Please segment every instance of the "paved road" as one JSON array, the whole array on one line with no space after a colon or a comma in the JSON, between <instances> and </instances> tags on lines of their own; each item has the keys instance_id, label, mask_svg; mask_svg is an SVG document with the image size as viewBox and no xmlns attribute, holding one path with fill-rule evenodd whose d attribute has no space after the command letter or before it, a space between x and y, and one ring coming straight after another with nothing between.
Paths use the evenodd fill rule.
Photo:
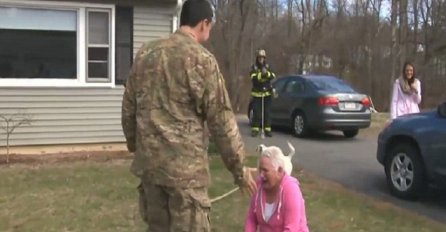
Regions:
<instances>
[{"instance_id":1,"label":"paved road","mask_svg":"<svg viewBox=\"0 0 446 232\"><path fill-rule=\"evenodd\" d=\"M291 142L296 149L296 162L306 170L325 178L336 181L349 188L369 195L382 200L387 201L404 208L408 209L444 223L446 222L446 191L433 189L429 190L426 197L416 202L403 201L390 196L385 180L383 168L376 160L376 139L370 136L362 136L361 132L356 139L347 139L343 137L341 133L334 132L317 135L311 138L303 139L295 138L285 131L279 132L274 132L273 138L251 138L247 119L244 117L239 117L239 125L245 141L247 150L254 151L256 146L261 143L268 145L275 145L280 147L286 152L288 151L287 140Z\"/></svg>"}]
</instances>

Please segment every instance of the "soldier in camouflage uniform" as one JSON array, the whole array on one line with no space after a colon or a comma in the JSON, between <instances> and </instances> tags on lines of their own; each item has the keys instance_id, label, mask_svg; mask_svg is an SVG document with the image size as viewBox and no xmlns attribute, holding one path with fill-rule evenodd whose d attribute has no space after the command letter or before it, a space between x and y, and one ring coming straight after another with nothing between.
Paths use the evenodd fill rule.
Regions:
<instances>
[{"instance_id":1,"label":"soldier in camouflage uniform","mask_svg":"<svg viewBox=\"0 0 446 232\"><path fill-rule=\"evenodd\" d=\"M236 184L251 194L255 191L255 184L247 168L243 166L245 154L244 146L230 102L223 78L219 70L215 57L200 44L208 39L212 24L213 12L210 4L205 0L188 0L183 5L180 20L180 29L167 38L147 43L138 51L127 82L122 105L122 124L127 143L128 150L135 155L131 168L132 172L141 179L141 184L138 188L140 195L140 207L143 220L149 225L150 231L162 232L171 231L180 232L210 231L209 219L210 201L207 191L210 181L207 149L208 139L205 128L206 124L215 141L227 169L232 172Z\"/></svg>"}]
</instances>

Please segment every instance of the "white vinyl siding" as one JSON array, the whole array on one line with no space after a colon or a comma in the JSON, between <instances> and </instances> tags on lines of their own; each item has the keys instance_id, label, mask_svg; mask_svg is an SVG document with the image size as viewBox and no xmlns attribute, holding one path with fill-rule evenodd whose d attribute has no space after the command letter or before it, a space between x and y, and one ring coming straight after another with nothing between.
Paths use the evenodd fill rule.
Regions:
<instances>
[{"instance_id":1,"label":"white vinyl siding","mask_svg":"<svg viewBox=\"0 0 446 232\"><path fill-rule=\"evenodd\" d=\"M145 42L160 38L165 37L172 33L172 27L174 12L170 9L157 8L139 7L134 8L133 37L134 35L133 48L133 54L135 55L138 50Z\"/></svg>"},{"instance_id":2,"label":"white vinyl siding","mask_svg":"<svg viewBox=\"0 0 446 232\"><path fill-rule=\"evenodd\" d=\"M33 145L91 143L114 142L125 142L121 125L121 107L122 95L124 90L121 86L117 88L14 88L0 89L0 114L7 115L17 113L19 110L32 116L32 123L18 128L12 135L10 141L12 145ZM4 146L6 143L3 131L0 135L0 146Z\"/></svg>"}]
</instances>

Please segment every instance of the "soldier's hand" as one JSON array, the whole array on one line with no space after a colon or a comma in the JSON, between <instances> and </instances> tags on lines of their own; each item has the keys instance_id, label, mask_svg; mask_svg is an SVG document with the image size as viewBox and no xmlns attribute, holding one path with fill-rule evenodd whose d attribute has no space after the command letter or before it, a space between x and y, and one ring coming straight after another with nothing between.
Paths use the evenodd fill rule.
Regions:
<instances>
[{"instance_id":1,"label":"soldier's hand","mask_svg":"<svg viewBox=\"0 0 446 232\"><path fill-rule=\"evenodd\" d=\"M248 193L249 196L253 196L257 190L256 182L255 181L252 174L250 173L254 170L252 168L244 167L243 170L243 179L241 183L239 183L239 186L242 193Z\"/></svg>"},{"instance_id":2,"label":"soldier's hand","mask_svg":"<svg viewBox=\"0 0 446 232\"><path fill-rule=\"evenodd\" d=\"M251 174L251 175L255 181L256 178L257 180L258 173L258 169L256 168L247 167L247 168Z\"/></svg>"}]
</instances>

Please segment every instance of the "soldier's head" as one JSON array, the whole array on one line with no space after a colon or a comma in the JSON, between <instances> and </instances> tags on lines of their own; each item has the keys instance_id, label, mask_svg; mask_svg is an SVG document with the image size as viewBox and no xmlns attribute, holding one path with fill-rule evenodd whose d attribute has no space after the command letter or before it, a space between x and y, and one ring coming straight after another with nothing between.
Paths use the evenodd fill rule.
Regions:
<instances>
[{"instance_id":1,"label":"soldier's head","mask_svg":"<svg viewBox=\"0 0 446 232\"><path fill-rule=\"evenodd\" d=\"M260 49L256 51L256 62L260 64L264 64L265 63L266 55L266 51L264 49Z\"/></svg>"},{"instance_id":2,"label":"soldier's head","mask_svg":"<svg viewBox=\"0 0 446 232\"><path fill-rule=\"evenodd\" d=\"M212 27L214 15L213 9L210 3L206 0L186 0L182 7L180 18L180 27L189 27L199 43L207 41L209 37L210 31Z\"/></svg>"}]
</instances>

